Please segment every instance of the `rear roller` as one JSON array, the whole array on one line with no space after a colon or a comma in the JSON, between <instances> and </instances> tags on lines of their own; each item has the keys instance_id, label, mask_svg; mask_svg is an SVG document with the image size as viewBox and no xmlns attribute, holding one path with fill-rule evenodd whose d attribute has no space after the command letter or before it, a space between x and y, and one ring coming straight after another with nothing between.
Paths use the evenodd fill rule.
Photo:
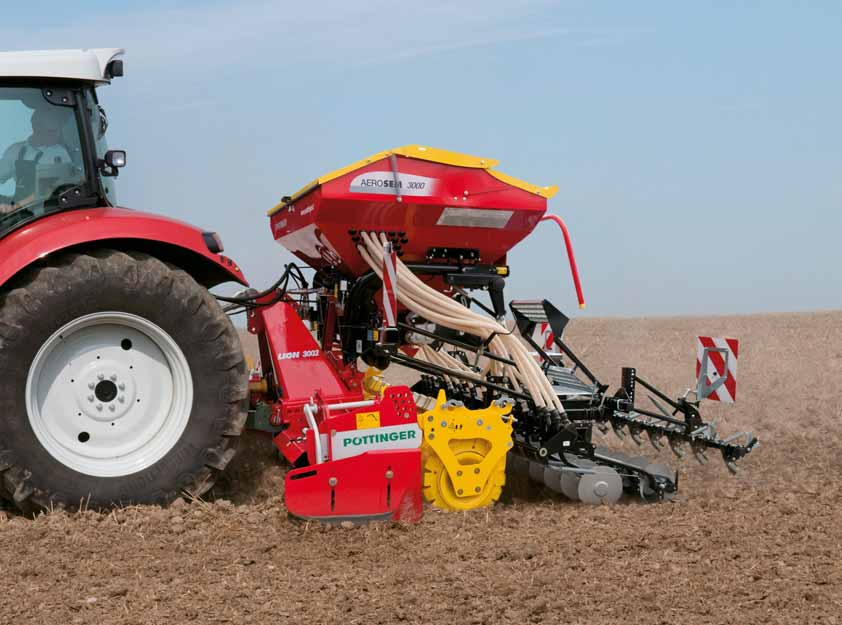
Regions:
<instances>
[{"instance_id":1,"label":"rear roller","mask_svg":"<svg viewBox=\"0 0 842 625\"><path fill-rule=\"evenodd\" d=\"M602 504L610 505L618 502L623 494L623 480L614 468L606 466L595 466L592 473L584 474L579 478L577 491L578 499L584 503L595 505Z\"/></svg>"}]
</instances>

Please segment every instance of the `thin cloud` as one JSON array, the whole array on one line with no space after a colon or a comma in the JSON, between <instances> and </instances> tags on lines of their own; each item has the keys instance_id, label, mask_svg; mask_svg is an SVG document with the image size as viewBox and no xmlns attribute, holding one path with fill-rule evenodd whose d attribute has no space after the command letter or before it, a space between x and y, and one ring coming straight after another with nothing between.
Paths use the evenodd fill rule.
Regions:
<instances>
[{"instance_id":1,"label":"thin cloud","mask_svg":"<svg viewBox=\"0 0 842 625\"><path fill-rule=\"evenodd\" d=\"M252 0L231 5L192 4L189 8L136 10L128 12L101 13L72 25L55 25L35 34L0 28L5 47L13 49L31 48L31 40L54 42L61 47L99 47L116 44L129 50L132 64L149 68L186 69L212 71L243 65L264 67L331 63L348 66L387 63L477 47L566 36L576 45L593 45L597 41L615 41L631 32L623 29L573 29L551 23L561 21L564 4L554 0L463 0L459 2L431 0L421 3L396 3L392 0L368 0L364 2L329 0L318 3L290 3L265 0Z\"/></svg>"}]
</instances>

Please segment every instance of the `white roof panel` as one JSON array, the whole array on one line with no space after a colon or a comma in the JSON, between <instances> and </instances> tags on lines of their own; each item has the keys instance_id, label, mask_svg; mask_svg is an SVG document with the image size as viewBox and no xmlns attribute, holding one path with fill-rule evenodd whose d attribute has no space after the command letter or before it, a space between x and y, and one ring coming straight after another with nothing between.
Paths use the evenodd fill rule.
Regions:
<instances>
[{"instance_id":1,"label":"white roof panel","mask_svg":"<svg viewBox=\"0 0 842 625\"><path fill-rule=\"evenodd\" d=\"M15 77L57 78L74 79L105 83L111 80L104 75L108 63L116 57L123 54L125 50L118 48L97 48L99 49L54 50L0 52L0 78Z\"/></svg>"}]
</instances>

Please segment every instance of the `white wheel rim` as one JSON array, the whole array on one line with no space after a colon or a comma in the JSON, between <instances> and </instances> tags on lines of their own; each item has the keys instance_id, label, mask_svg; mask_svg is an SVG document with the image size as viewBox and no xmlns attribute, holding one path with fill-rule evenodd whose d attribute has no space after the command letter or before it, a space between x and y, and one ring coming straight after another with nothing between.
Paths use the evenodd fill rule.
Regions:
<instances>
[{"instance_id":1,"label":"white wheel rim","mask_svg":"<svg viewBox=\"0 0 842 625\"><path fill-rule=\"evenodd\" d=\"M26 387L26 409L32 430L44 449L65 466L84 474L101 477L116 477L139 472L160 460L179 440L189 420L193 398L193 385L189 366L180 348L164 330L144 318L124 312L100 312L80 317L62 327L43 344L30 366Z\"/></svg>"}]
</instances>

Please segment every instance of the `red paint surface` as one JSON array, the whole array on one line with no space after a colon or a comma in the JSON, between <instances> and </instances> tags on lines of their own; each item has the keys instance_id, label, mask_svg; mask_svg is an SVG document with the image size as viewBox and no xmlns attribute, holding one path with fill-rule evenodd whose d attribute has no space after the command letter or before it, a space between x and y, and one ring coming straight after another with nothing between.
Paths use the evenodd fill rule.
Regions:
<instances>
[{"instance_id":1,"label":"red paint surface","mask_svg":"<svg viewBox=\"0 0 842 625\"><path fill-rule=\"evenodd\" d=\"M271 217L272 236L303 261L316 268L336 265L348 276L359 276L370 270L357 251L349 230L405 233L401 259L405 262L423 262L430 247L471 248L480 250L480 262L491 264L505 261L505 254L533 230L546 210L546 198L509 185L495 178L483 169L460 167L397 156L399 173L438 179L434 194L427 196L403 195L399 203L393 194L356 193L349 190L352 181L364 173L390 171L391 165L387 157L317 187ZM436 225L445 207L509 210L514 212L504 228L450 226Z\"/></svg>"},{"instance_id":2,"label":"red paint surface","mask_svg":"<svg viewBox=\"0 0 842 625\"><path fill-rule=\"evenodd\" d=\"M132 239L166 243L189 250L213 262L230 275L230 279L247 285L245 278L237 265L228 259L209 251L202 237L202 230L186 223L166 217L122 208L102 207L98 208L72 210L49 215L22 227L0 240L0 284L4 283L12 276L35 260L69 247L94 241L104 241L117 239L128 240Z\"/></svg>"}]
</instances>

